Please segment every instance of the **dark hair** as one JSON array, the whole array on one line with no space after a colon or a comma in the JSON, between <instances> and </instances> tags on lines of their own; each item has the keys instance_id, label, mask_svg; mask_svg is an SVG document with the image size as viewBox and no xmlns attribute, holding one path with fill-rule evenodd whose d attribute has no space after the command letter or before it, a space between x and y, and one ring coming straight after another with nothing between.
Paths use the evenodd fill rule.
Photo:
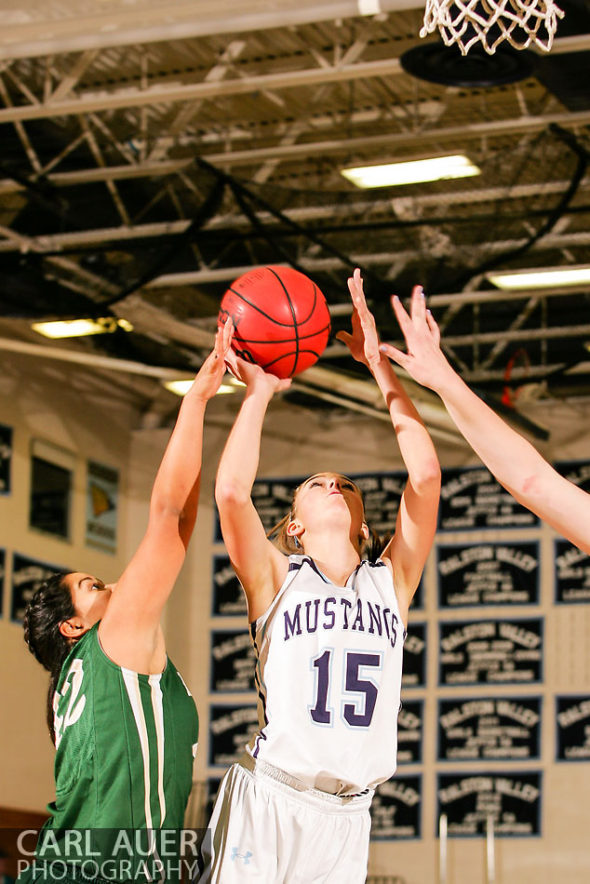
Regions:
<instances>
[{"instance_id":1,"label":"dark hair","mask_svg":"<svg viewBox=\"0 0 590 884\"><path fill-rule=\"evenodd\" d=\"M53 718L53 698L57 685L62 666L72 647L72 641L62 635L59 628L62 623L76 614L70 591L64 580L69 572L59 572L44 581L34 593L26 608L23 621L24 631L24 639L35 658L49 671L51 676L48 690L46 715L48 728L53 742L55 743L55 736Z\"/></svg>"},{"instance_id":2,"label":"dark hair","mask_svg":"<svg viewBox=\"0 0 590 884\"><path fill-rule=\"evenodd\" d=\"M288 554L301 554L305 551L296 537L287 534L287 527L290 521L295 517L296 499L301 487L310 480L306 479L294 489L292 499L291 507L288 513L267 533L267 537L275 542L281 551ZM369 538L361 543L361 557L375 562L389 541L391 534L382 537L368 524ZM364 497L361 489L350 479L359 493L364 507Z\"/></svg>"}]
</instances>

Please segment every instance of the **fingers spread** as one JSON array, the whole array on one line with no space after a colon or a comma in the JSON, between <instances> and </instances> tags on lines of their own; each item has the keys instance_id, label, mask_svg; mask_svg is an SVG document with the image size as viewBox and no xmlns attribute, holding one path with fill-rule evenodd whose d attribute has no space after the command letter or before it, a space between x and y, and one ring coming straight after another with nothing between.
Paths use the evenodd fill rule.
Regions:
<instances>
[{"instance_id":1,"label":"fingers spread","mask_svg":"<svg viewBox=\"0 0 590 884\"><path fill-rule=\"evenodd\" d=\"M389 344L381 344L379 348L380 352L401 366L406 367L410 358L407 354L395 347Z\"/></svg>"}]
</instances>

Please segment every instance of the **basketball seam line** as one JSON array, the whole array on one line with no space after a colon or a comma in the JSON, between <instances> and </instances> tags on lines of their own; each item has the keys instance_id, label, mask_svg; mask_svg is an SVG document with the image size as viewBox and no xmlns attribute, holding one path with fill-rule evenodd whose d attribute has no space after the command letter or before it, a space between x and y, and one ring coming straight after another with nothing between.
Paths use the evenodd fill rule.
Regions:
<instances>
[{"instance_id":1,"label":"basketball seam line","mask_svg":"<svg viewBox=\"0 0 590 884\"><path fill-rule=\"evenodd\" d=\"M296 348L295 350L293 367L291 373L293 375L297 368L299 357L299 333L297 321L297 318L293 304L287 289L281 278L273 269L269 267L270 272L275 276L283 290L289 306L292 316L293 328L295 335L295 344ZM315 300L315 291L314 293L314 302Z\"/></svg>"},{"instance_id":2,"label":"basketball seam line","mask_svg":"<svg viewBox=\"0 0 590 884\"><path fill-rule=\"evenodd\" d=\"M277 338L270 340L262 338L263 339L257 339L250 337L244 337L237 332L236 332L233 337L245 344L268 344L269 346L277 344L284 344L294 342L294 338L290 337L283 339ZM330 329L330 322L321 328L300 336L299 338L302 342L322 334L326 331Z\"/></svg>"}]
</instances>

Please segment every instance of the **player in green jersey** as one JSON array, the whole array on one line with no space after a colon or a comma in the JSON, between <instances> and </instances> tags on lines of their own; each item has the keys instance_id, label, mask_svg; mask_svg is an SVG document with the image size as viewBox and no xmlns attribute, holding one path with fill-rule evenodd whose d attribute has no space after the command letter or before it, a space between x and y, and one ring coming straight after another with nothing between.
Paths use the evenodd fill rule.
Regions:
<instances>
[{"instance_id":1,"label":"player in green jersey","mask_svg":"<svg viewBox=\"0 0 590 884\"><path fill-rule=\"evenodd\" d=\"M49 807L51 815L39 841L37 868L32 866L20 878L41 881L80 879L81 871L87 878L135 879L131 865L125 873L112 866L113 876L100 867L119 830L181 830L192 781L192 768L198 734L198 720L194 701L178 672L167 657L160 617L183 562L196 519L201 469L204 414L208 400L216 394L225 371L224 359L230 346L233 329L230 320L217 333L215 347L202 366L184 400L152 489L147 530L142 541L117 583L109 584L85 572L56 573L37 590L27 608L24 621L25 639L32 653L51 674L48 701L48 724L55 747L56 800ZM54 874L40 859L63 855L64 842L74 843L80 830L85 830L84 850L69 851L67 873ZM80 863L90 854L97 866L89 876ZM105 829L113 833L105 841Z\"/></svg>"}]
</instances>

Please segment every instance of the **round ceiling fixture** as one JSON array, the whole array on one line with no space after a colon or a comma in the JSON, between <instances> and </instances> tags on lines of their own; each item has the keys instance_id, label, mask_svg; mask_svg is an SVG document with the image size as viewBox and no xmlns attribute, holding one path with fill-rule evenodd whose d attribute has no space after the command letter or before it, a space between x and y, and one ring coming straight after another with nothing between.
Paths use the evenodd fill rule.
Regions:
<instances>
[{"instance_id":1,"label":"round ceiling fixture","mask_svg":"<svg viewBox=\"0 0 590 884\"><path fill-rule=\"evenodd\" d=\"M405 52L400 59L401 65L406 72L417 78L442 85L467 88L500 86L520 81L531 76L534 70L534 54L526 50L516 50L509 46L499 46L493 55L489 55L481 47L473 46L467 56L463 56L456 45L447 46L441 41L420 44Z\"/></svg>"}]
</instances>

